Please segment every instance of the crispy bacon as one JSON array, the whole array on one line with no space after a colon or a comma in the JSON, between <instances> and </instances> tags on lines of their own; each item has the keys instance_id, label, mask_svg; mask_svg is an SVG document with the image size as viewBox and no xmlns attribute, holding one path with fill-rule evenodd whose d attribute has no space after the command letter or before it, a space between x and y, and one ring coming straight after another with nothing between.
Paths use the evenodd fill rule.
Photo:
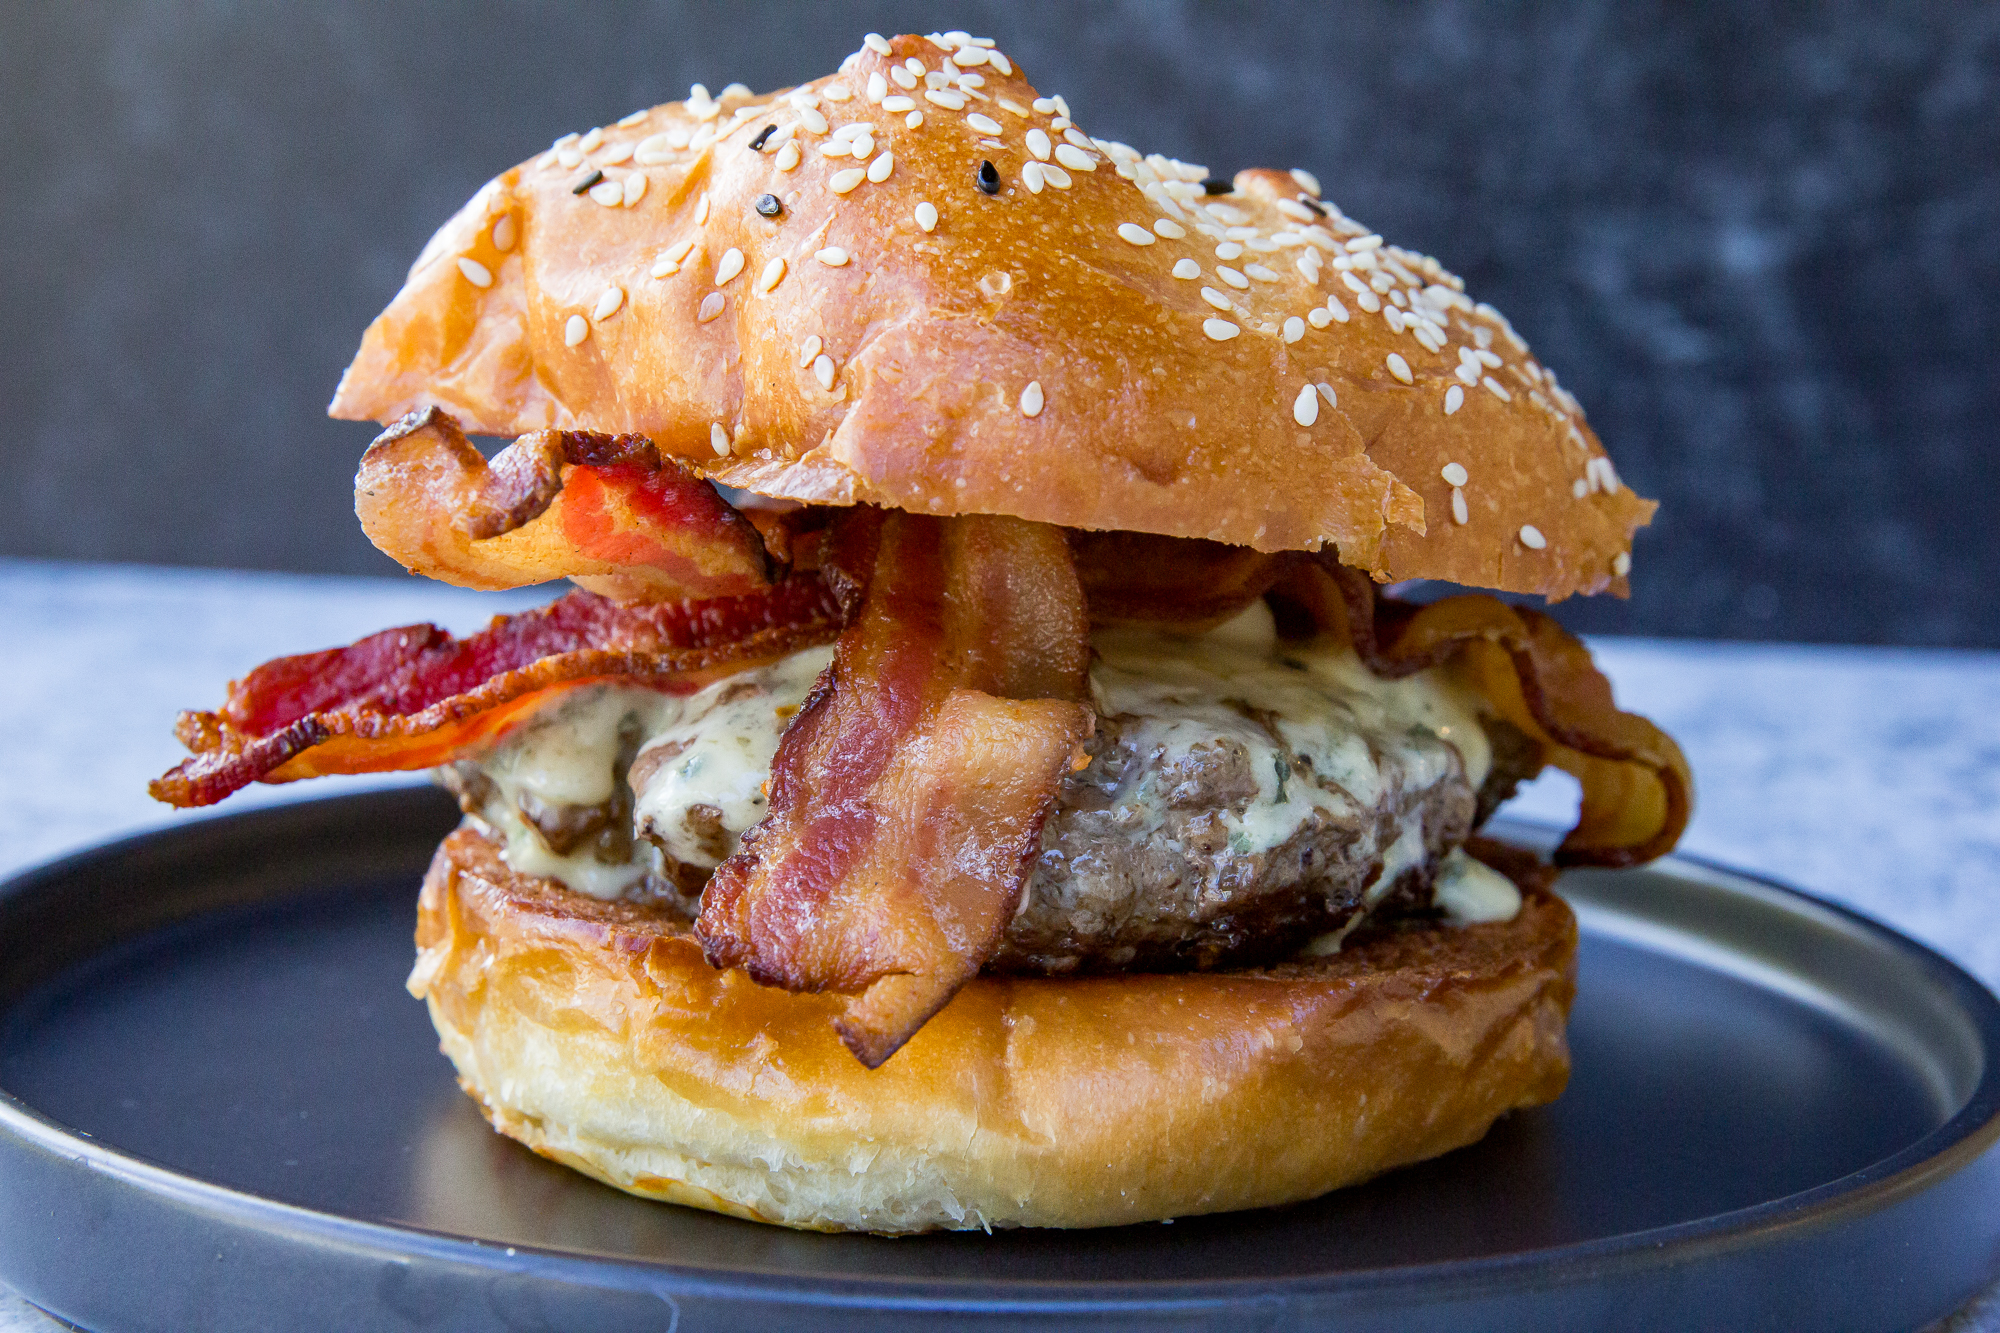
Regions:
<instances>
[{"instance_id":1,"label":"crispy bacon","mask_svg":"<svg viewBox=\"0 0 2000 1333\"><path fill-rule=\"evenodd\" d=\"M383 631L348 647L273 660L232 685L222 710L182 714L176 732L195 755L150 785L155 798L179 806L210 805L255 780L279 782L329 774L402 770L435 766L489 739L546 704L551 693L613 676L668 691L691 691L731 671L831 640L839 631L841 613L824 579L789 577L758 594L693 602L622 605L582 590L529 613L496 618L486 630L462 640L428 624Z\"/></svg>"},{"instance_id":2,"label":"crispy bacon","mask_svg":"<svg viewBox=\"0 0 2000 1333\"><path fill-rule=\"evenodd\" d=\"M1084 699L1088 661L1084 600L1060 531L1019 520L984 516L947 519L861 510L840 522L826 559L859 606L829 668L780 744L773 766L770 812L708 881L696 930L712 964L745 967L760 981L792 989L858 992L836 1028L852 1052L872 1069L898 1050L990 957L1019 904L1044 821L1094 722Z\"/></svg>"},{"instance_id":3,"label":"crispy bacon","mask_svg":"<svg viewBox=\"0 0 2000 1333\"><path fill-rule=\"evenodd\" d=\"M378 437L364 454L356 479L356 511L371 541L408 569L461 587L503 589L569 577L593 591L621 601L703 598L748 594L767 584L770 571L764 543L758 532L705 481L659 452L645 436L545 430L523 436L488 464L450 415L435 407L411 413Z\"/></svg>"},{"instance_id":4,"label":"crispy bacon","mask_svg":"<svg viewBox=\"0 0 2000 1333\"><path fill-rule=\"evenodd\" d=\"M1093 624L1170 623L1196 628L1228 619L1268 591L1301 556L1293 552L1264 553L1211 541L1129 532L1088 532L1077 530L1068 535Z\"/></svg>"},{"instance_id":5,"label":"crispy bacon","mask_svg":"<svg viewBox=\"0 0 2000 1333\"><path fill-rule=\"evenodd\" d=\"M1449 662L1503 717L1545 744L1549 760L1578 778L1583 793L1578 822L1556 851L1557 864L1627 866L1653 859L1673 848L1691 815L1694 784L1686 760L1673 740L1647 719L1616 709L1609 683L1596 668L1584 646L1549 616L1484 595L1459 595L1419 607L1383 597L1365 574L1340 565L1329 556L1295 570L1280 587L1281 596L1303 604L1323 628L1347 635L1372 672L1392 679Z\"/></svg>"}]
</instances>

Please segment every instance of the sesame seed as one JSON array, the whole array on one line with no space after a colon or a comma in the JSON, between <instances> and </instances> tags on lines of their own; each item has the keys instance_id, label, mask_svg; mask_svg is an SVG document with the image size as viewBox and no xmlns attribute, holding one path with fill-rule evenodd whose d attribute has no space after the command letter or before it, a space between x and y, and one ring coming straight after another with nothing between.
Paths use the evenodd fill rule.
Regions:
<instances>
[{"instance_id":1,"label":"sesame seed","mask_svg":"<svg viewBox=\"0 0 2000 1333\"><path fill-rule=\"evenodd\" d=\"M741 250L732 246L720 257L715 274L715 283L718 287L725 285L740 273L744 266L744 256Z\"/></svg>"},{"instance_id":2,"label":"sesame seed","mask_svg":"<svg viewBox=\"0 0 2000 1333\"><path fill-rule=\"evenodd\" d=\"M802 345L799 366L803 368L809 367L820 354L823 347L823 339L818 335L809 335Z\"/></svg>"},{"instance_id":3,"label":"sesame seed","mask_svg":"<svg viewBox=\"0 0 2000 1333\"><path fill-rule=\"evenodd\" d=\"M1041 164L1042 176L1047 183L1062 189L1069 189L1072 183L1071 178L1063 168L1053 163Z\"/></svg>"},{"instance_id":4,"label":"sesame seed","mask_svg":"<svg viewBox=\"0 0 2000 1333\"><path fill-rule=\"evenodd\" d=\"M1049 161L1052 151L1052 144L1046 132L1037 127L1028 130L1025 136L1026 145L1033 156L1040 161Z\"/></svg>"},{"instance_id":5,"label":"sesame seed","mask_svg":"<svg viewBox=\"0 0 2000 1333\"><path fill-rule=\"evenodd\" d=\"M917 203L914 213L915 220L920 229L927 233L933 231L937 224L939 216L936 208L929 201Z\"/></svg>"},{"instance_id":6,"label":"sesame seed","mask_svg":"<svg viewBox=\"0 0 2000 1333\"><path fill-rule=\"evenodd\" d=\"M1002 187L996 167L990 160L982 160L975 174L975 184L979 190L989 195L997 195Z\"/></svg>"},{"instance_id":7,"label":"sesame seed","mask_svg":"<svg viewBox=\"0 0 2000 1333\"><path fill-rule=\"evenodd\" d=\"M649 179L644 173L634 172L625 178L622 189L622 204L626 207L635 206L645 194Z\"/></svg>"},{"instance_id":8,"label":"sesame seed","mask_svg":"<svg viewBox=\"0 0 2000 1333\"><path fill-rule=\"evenodd\" d=\"M1236 337L1240 332L1239 326L1229 321L1210 317L1203 322L1203 330L1206 336L1212 340L1222 342Z\"/></svg>"},{"instance_id":9,"label":"sesame seed","mask_svg":"<svg viewBox=\"0 0 2000 1333\"><path fill-rule=\"evenodd\" d=\"M1454 523L1463 526L1469 522L1469 511L1463 490L1455 487L1451 495L1451 512Z\"/></svg>"},{"instance_id":10,"label":"sesame seed","mask_svg":"<svg viewBox=\"0 0 2000 1333\"><path fill-rule=\"evenodd\" d=\"M725 298L720 291L711 291L702 301L697 313L697 320L701 323L709 322L718 316L724 308Z\"/></svg>"},{"instance_id":11,"label":"sesame seed","mask_svg":"<svg viewBox=\"0 0 2000 1333\"><path fill-rule=\"evenodd\" d=\"M730 451L730 437L725 428L719 423L711 423L710 442L714 453L719 457L726 457Z\"/></svg>"},{"instance_id":12,"label":"sesame seed","mask_svg":"<svg viewBox=\"0 0 2000 1333\"><path fill-rule=\"evenodd\" d=\"M511 251L517 239L518 230L514 214L508 213L499 218L494 224L491 230L491 241L495 249L502 252Z\"/></svg>"},{"instance_id":13,"label":"sesame seed","mask_svg":"<svg viewBox=\"0 0 2000 1333\"><path fill-rule=\"evenodd\" d=\"M1294 168L1289 173L1298 185L1316 198L1322 194L1321 186L1319 180L1311 173L1302 169Z\"/></svg>"},{"instance_id":14,"label":"sesame seed","mask_svg":"<svg viewBox=\"0 0 2000 1333\"><path fill-rule=\"evenodd\" d=\"M1004 54L997 50L989 50L987 56L989 65L1004 77L1012 74L1011 62Z\"/></svg>"},{"instance_id":15,"label":"sesame seed","mask_svg":"<svg viewBox=\"0 0 2000 1333\"><path fill-rule=\"evenodd\" d=\"M1462 464L1455 462L1449 462L1441 468L1440 475L1445 482L1454 487L1462 487L1466 485L1469 479L1468 471Z\"/></svg>"},{"instance_id":16,"label":"sesame seed","mask_svg":"<svg viewBox=\"0 0 2000 1333\"><path fill-rule=\"evenodd\" d=\"M861 168L850 168L834 173L828 180L828 187L837 194L847 194L859 186L866 178L866 171Z\"/></svg>"},{"instance_id":17,"label":"sesame seed","mask_svg":"<svg viewBox=\"0 0 2000 1333\"><path fill-rule=\"evenodd\" d=\"M1538 528L1531 524L1524 524L1519 530L1519 539L1524 546L1533 550L1540 550L1545 548L1547 544L1546 538Z\"/></svg>"},{"instance_id":18,"label":"sesame seed","mask_svg":"<svg viewBox=\"0 0 2000 1333\"><path fill-rule=\"evenodd\" d=\"M1038 161L1031 160L1023 164L1021 178L1024 185L1032 194L1040 194L1045 187L1046 181L1043 164Z\"/></svg>"},{"instance_id":19,"label":"sesame seed","mask_svg":"<svg viewBox=\"0 0 2000 1333\"><path fill-rule=\"evenodd\" d=\"M835 366L831 358L824 353L815 358L812 367L813 373L823 389L830 391L835 377Z\"/></svg>"},{"instance_id":20,"label":"sesame seed","mask_svg":"<svg viewBox=\"0 0 2000 1333\"><path fill-rule=\"evenodd\" d=\"M1250 277L1265 282L1277 281L1279 276L1276 272L1261 264L1251 264L1245 266L1244 272Z\"/></svg>"},{"instance_id":21,"label":"sesame seed","mask_svg":"<svg viewBox=\"0 0 2000 1333\"><path fill-rule=\"evenodd\" d=\"M575 347L589 336L589 323L581 314L572 314L565 323L564 338L566 347Z\"/></svg>"},{"instance_id":22,"label":"sesame seed","mask_svg":"<svg viewBox=\"0 0 2000 1333\"><path fill-rule=\"evenodd\" d=\"M606 288L597 299L593 307L592 314L593 319L601 321L616 313L622 306L625 294L622 288L614 285Z\"/></svg>"},{"instance_id":23,"label":"sesame seed","mask_svg":"<svg viewBox=\"0 0 2000 1333\"><path fill-rule=\"evenodd\" d=\"M1218 259L1231 260L1241 257L1244 248L1238 243L1231 241L1225 241L1218 244L1215 248L1215 254Z\"/></svg>"},{"instance_id":24,"label":"sesame seed","mask_svg":"<svg viewBox=\"0 0 2000 1333\"><path fill-rule=\"evenodd\" d=\"M1241 272L1226 265L1217 265L1216 270L1217 275L1226 283L1239 289L1247 289L1250 284L1249 279Z\"/></svg>"},{"instance_id":25,"label":"sesame seed","mask_svg":"<svg viewBox=\"0 0 2000 1333\"><path fill-rule=\"evenodd\" d=\"M1329 295L1324 306L1334 320L1343 324L1349 322L1351 316L1343 303L1335 296Z\"/></svg>"},{"instance_id":26,"label":"sesame seed","mask_svg":"<svg viewBox=\"0 0 2000 1333\"><path fill-rule=\"evenodd\" d=\"M905 118L905 124L907 128L913 130L921 126L924 122L924 113L920 110L911 110Z\"/></svg>"},{"instance_id":27,"label":"sesame seed","mask_svg":"<svg viewBox=\"0 0 2000 1333\"><path fill-rule=\"evenodd\" d=\"M1480 383L1504 402L1511 402L1511 393L1490 375L1482 378Z\"/></svg>"},{"instance_id":28,"label":"sesame seed","mask_svg":"<svg viewBox=\"0 0 2000 1333\"><path fill-rule=\"evenodd\" d=\"M897 95L885 97L882 102L883 110L891 112L899 113L913 110L915 106L914 100L905 96Z\"/></svg>"},{"instance_id":29,"label":"sesame seed","mask_svg":"<svg viewBox=\"0 0 2000 1333\"><path fill-rule=\"evenodd\" d=\"M1284 342L1289 343L1297 342L1304 336L1306 325L1302 318L1294 316L1286 319L1282 326L1282 337Z\"/></svg>"},{"instance_id":30,"label":"sesame seed","mask_svg":"<svg viewBox=\"0 0 2000 1333\"><path fill-rule=\"evenodd\" d=\"M866 87L866 95L869 101L880 103L885 99L888 93L888 82L882 73L870 73Z\"/></svg>"},{"instance_id":31,"label":"sesame seed","mask_svg":"<svg viewBox=\"0 0 2000 1333\"><path fill-rule=\"evenodd\" d=\"M1292 412L1294 420L1302 427L1309 427L1315 424L1319 409L1319 396L1313 385L1307 384L1301 389L1294 402Z\"/></svg>"},{"instance_id":32,"label":"sesame seed","mask_svg":"<svg viewBox=\"0 0 2000 1333\"><path fill-rule=\"evenodd\" d=\"M1023 415L1030 418L1037 417L1043 409L1045 400L1043 388L1038 381L1031 381L1021 393L1019 401L1020 410Z\"/></svg>"},{"instance_id":33,"label":"sesame seed","mask_svg":"<svg viewBox=\"0 0 2000 1333\"><path fill-rule=\"evenodd\" d=\"M710 206L709 196L704 192L700 197L697 204L695 216L696 225L704 225L709 216Z\"/></svg>"},{"instance_id":34,"label":"sesame seed","mask_svg":"<svg viewBox=\"0 0 2000 1333\"><path fill-rule=\"evenodd\" d=\"M1314 329L1325 329L1332 321L1333 317L1330 311L1323 306L1315 307L1306 314L1306 320Z\"/></svg>"},{"instance_id":35,"label":"sesame seed","mask_svg":"<svg viewBox=\"0 0 2000 1333\"><path fill-rule=\"evenodd\" d=\"M1584 498L1590 493L1591 487L1589 480L1579 477L1572 482L1572 494L1574 499L1580 500Z\"/></svg>"},{"instance_id":36,"label":"sesame seed","mask_svg":"<svg viewBox=\"0 0 2000 1333\"><path fill-rule=\"evenodd\" d=\"M851 99L853 95L851 88L841 83L833 83L823 87L820 94L828 100L838 102L844 102Z\"/></svg>"},{"instance_id":37,"label":"sesame seed","mask_svg":"<svg viewBox=\"0 0 2000 1333\"><path fill-rule=\"evenodd\" d=\"M601 206L614 207L622 205L624 197L624 186L622 182L613 180L604 180L589 191L589 197Z\"/></svg>"},{"instance_id":38,"label":"sesame seed","mask_svg":"<svg viewBox=\"0 0 2000 1333\"><path fill-rule=\"evenodd\" d=\"M1346 241L1346 249L1351 253L1357 253L1368 252L1380 249L1384 242L1382 237L1378 234L1371 233Z\"/></svg>"},{"instance_id":39,"label":"sesame seed","mask_svg":"<svg viewBox=\"0 0 2000 1333\"><path fill-rule=\"evenodd\" d=\"M899 86L907 90L913 90L917 84L917 76L900 66L890 69L889 74L890 78Z\"/></svg>"},{"instance_id":40,"label":"sesame seed","mask_svg":"<svg viewBox=\"0 0 2000 1333\"><path fill-rule=\"evenodd\" d=\"M1278 199L1275 205L1281 214L1296 221L1311 222L1316 216L1314 211L1301 202L1290 199Z\"/></svg>"},{"instance_id":41,"label":"sesame seed","mask_svg":"<svg viewBox=\"0 0 2000 1333\"><path fill-rule=\"evenodd\" d=\"M866 170L867 179L871 182L880 183L889 178L894 166L893 153L886 151L873 159Z\"/></svg>"},{"instance_id":42,"label":"sesame seed","mask_svg":"<svg viewBox=\"0 0 2000 1333\"><path fill-rule=\"evenodd\" d=\"M1177 279L1190 280L1200 277L1201 269L1198 263L1192 259L1184 257L1176 262L1171 272Z\"/></svg>"},{"instance_id":43,"label":"sesame seed","mask_svg":"<svg viewBox=\"0 0 2000 1333\"><path fill-rule=\"evenodd\" d=\"M934 104L956 111L962 111L966 105L966 98L964 94L954 91L926 88L924 95L925 99Z\"/></svg>"},{"instance_id":44,"label":"sesame seed","mask_svg":"<svg viewBox=\"0 0 2000 1333\"><path fill-rule=\"evenodd\" d=\"M1201 297L1218 310L1227 311L1232 310L1232 302L1225 294L1211 287L1203 286L1200 290Z\"/></svg>"},{"instance_id":45,"label":"sesame seed","mask_svg":"<svg viewBox=\"0 0 2000 1333\"><path fill-rule=\"evenodd\" d=\"M602 128L594 128L589 131L577 142L576 147L582 152L587 154L593 152L602 145L605 137Z\"/></svg>"},{"instance_id":46,"label":"sesame seed","mask_svg":"<svg viewBox=\"0 0 2000 1333\"><path fill-rule=\"evenodd\" d=\"M618 126L628 128L642 122L650 115L651 109L647 108L630 113L616 122Z\"/></svg>"},{"instance_id":47,"label":"sesame seed","mask_svg":"<svg viewBox=\"0 0 2000 1333\"><path fill-rule=\"evenodd\" d=\"M881 34L872 32L863 37L864 44L867 48L885 56L891 54L891 47L889 43Z\"/></svg>"},{"instance_id":48,"label":"sesame seed","mask_svg":"<svg viewBox=\"0 0 2000 1333\"><path fill-rule=\"evenodd\" d=\"M963 46L946 58L956 64L969 67L986 63L990 54L984 49L974 46Z\"/></svg>"},{"instance_id":49,"label":"sesame seed","mask_svg":"<svg viewBox=\"0 0 2000 1333\"><path fill-rule=\"evenodd\" d=\"M1004 110L1017 117L1025 118L1029 113L1029 109L1006 97L997 97L995 102ZM1004 69L1000 72L1004 74L1010 72Z\"/></svg>"},{"instance_id":50,"label":"sesame seed","mask_svg":"<svg viewBox=\"0 0 2000 1333\"><path fill-rule=\"evenodd\" d=\"M1405 384L1413 384L1413 376L1407 362L1399 353L1391 352L1386 357L1387 368L1394 377Z\"/></svg>"},{"instance_id":51,"label":"sesame seed","mask_svg":"<svg viewBox=\"0 0 2000 1333\"><path fill-rule=\"evenodd\" d=\"M1381 310L1381 302L1374 292L1364 289L1356 295L1355 300L1357 305L1366 312L1373 313Z\"/></svg>"},{"instance_id":52,"label":"sesame seed","mask_svg":"<svg viewBox=\"0 0 2000 1333\"><path fill-rule=\"evenodd\" d=\"M1184 239L1186 235L1185 229L1170 219L1163 218L1154 220L1153 229L1159 236L1169 239Z\"/></svg>"},{"instance_id":53,"label":"sesame seed","mask_svg":"<svg viewBox=\"0 0 2000 1333\"><path fill-rule=\"evenodd\" d=\"M816 134L827 134L828 123L823 113L813 107L806 107L800 109L800 121L810 131Z\"/></svg>"},{"instance_id":54,"label":"sesame seed","mask_svg":"<svg viewBox=\"0 0 2000 1333\"><path fill-rule=\"evenodd\" d=\"M1443 411L1448 416L1456 412L1462 406L1464 399L1464 394L1461 386L1455 384L1448 387L1444 396Z\"/></svg>"},{"instance_id":55,"label":"sesame seed","mask_svg":"<svg viewBox=\"0 0 2000 1333\"><path fill-rule=\"evenodd\" d=\"M775 159L774 164L780 172L789 172L797 166L802 158L799 146L796 142L788 141L780 149Z\"/></svg>"},{"instance_id":56,"label":"sesame seed","mask_svg":"<svg viewBox=\"0 0 2000 1333\"><path fill-rule=\"evenodd\" d=\"M1056 161L1073 170L1094 171L1097 159L1070 144L1064 143L1055 146L1054 153Z\"/></svg>"},{"instance_id":57,"label":"sesame seed","mask_svg":"<svg viewBox=\"0 0 2000 1333\"><path fill-rule=\"evenodd\" d=\"M460 257L457 261L457 266L463 277L474 286L482 289L489 288L493 281L492 273L485 265L469 257Z\"/></svg>"},{"instance_id":58,"label":"sesame seed","mask_svg":"<svg viewBox=\"0 0 2000 1333\"><path fill-rule=\"evenodd\" d=\"M1405 332L1405 321L1401 311L1392 305L1383 311L1384 317L1393 332L1400 333Z\"/></svg>"},{"instance_id":59,"label":"sesame seed","mask_svg":"<svg viewBox=\"0 0 2000 1333\"><path fill-rule=\"evenodd\" d=\"M966 118L967 123L976 130L984 134L997 135L1003 132L1001 125L987 116L977 113L971 113Z\"/></svg>"},{"instance_id":60,"label":"sesame seed","mask_svg":"<svg viewBox=\"0 0 2000 1333\"><path fill-rule=\"evenodd\" d=\"M768 262L758 280L758 289L768 292L775 288L785 275L787 267L786 260L782 257L776 257Z\"/></svg>"},{"instance_id":61,"label":"sesame seed","mask_svg":"<svg viewBox=\"0 0 2000 1333\"><path fill-rule=\"evenodd\" d=\"M1614 576L1623 577L1629 573L1631 566L1631 559L1629 553L1620 551L1613 556L1611 564L1611 569Z\"/></svg>"},{"instance_id":62,"label":"sesame seed","mask_svg":"<svg viewBox=\"0 0 2000 1333\"><path fill-rule=\"evenodd\" d=\"M815 252L814 258L821 264L832 267L838 267L845 266L849 261L850 256L846 250L839 247L825 247Z\"/></svg>"},{"instance_id":63,"label":"sesame seed","mask_svg":"<svg viewBox=\"0 0 2000 1333\"><path fill-rule=\"evenodd\" d=\"M1157 239L1150 230L1129 222L1118 224L1117 233L1122 239L1135 246L1149 246L1155 244Z\"/></svg>"},{"instance_id":64,"label":"sesame seed","mask_svg":"<svg viewBox=\"0 0 2000 1333\"><path fill-rule=\"evenodd\" d=\"M1055 102L1051 98L1044 97L1033 99L1032 107L1035 112L1046 115L1056 111L1057 107Z\"/></svg>"},{"instance_id":65,"label":"sesame seed","mask_svg":"<svg viewBox=\"0 0 2000 1333\"><path fill-rule=\"evenodd\" d=\"M671 131L648 137L636 144L632 160L641 165L659 165L670 161L676 149Z\"/></svg>"}]
</instances>

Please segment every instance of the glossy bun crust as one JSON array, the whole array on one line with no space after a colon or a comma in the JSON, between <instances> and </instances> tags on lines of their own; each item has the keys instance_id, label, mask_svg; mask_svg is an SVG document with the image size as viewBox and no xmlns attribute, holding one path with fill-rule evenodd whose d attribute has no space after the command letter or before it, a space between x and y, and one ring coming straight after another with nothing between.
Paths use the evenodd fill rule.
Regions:
<instances>
[{"instance_id":1,"label":"glossy bun crust","mask_svg":"<svg viewBox=\"0 0 2000 1333\"><path fill-rule=\"evenodd\" d=\"M1086 137L1003 56L908 36L864 46L836 75L765 98L739 91L655 108L556 148L490 182L431 240L394 301L371 327L331 406L335 416L390 421L419 406L442 405L474 432L509 436L547 426L641 432L720 482L773 497L939 513L1000 513L1082 528L1202 537L1263 550L1337 548L1341 559L1382 579L1429 578L1553 597L1624 588L1631 536L1654 508L1621 485L1577 405L1492 308L1475 304L1434 260L1385 244L1324 200L1304 173L1246 170L1225 193L1205 193L1204 170ZM857 121L869 124L864 157L824 154ZM952 85L903 87L911 59Z\"/></svg>"},{"instance_id":2,"label":"glossy bun crust","mask_svg":"<svg viewBox=\"0 0 2000 1333\"><path fill-rule=\"evenodd\" d=\"M1569 1075L1564 1026L1573 991L1575 920L1557 897L1531 884L1523 911L1508 924L1385 931L1326 958L1237 973L1057 979L978 977L880 1070L864 1069L833 1035L839 997L788 993L709 966L688 931L660 913L587 898L506 868L484 836L466 827L444 842L423 885L412 991L424 997L461 1082L496 1128L549 1157L634 1194L805 1229L892 1232L1008 1226L1104 1226L1300 1201L1478 1140L1505 1111L1554 1100Z\"/></svg>"}]
</instances>

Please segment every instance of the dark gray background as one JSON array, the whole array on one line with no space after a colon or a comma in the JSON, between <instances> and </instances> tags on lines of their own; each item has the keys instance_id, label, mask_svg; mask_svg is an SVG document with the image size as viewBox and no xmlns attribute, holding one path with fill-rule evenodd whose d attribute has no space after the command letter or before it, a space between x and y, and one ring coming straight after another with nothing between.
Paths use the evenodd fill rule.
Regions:
<instances>
[{"instance_id":1,"label":"dark gray background","mask_svg":"<svg viewBox=\"0 0 2000 1333\"><path fill-rule=\"evenodd\" d=\"M1353 3L1340 5L714 4L89 4L9 3L0 14L4 358L0 554L385 573L350 514L351 470L371 430L322 416L341 368L425 239L482 181L567 132L734 79L763 90L827 72L866 33L961 27L995 37L1044 90L1064 92L1087 130L1231 172L1245 165L1308 166L1346 210L1402 243L1434 253L1504 311L1582 400L1627 480L1665 507L1640 541L1633 602L1565 606L1576 626L1633 633L2000 646L2000 539L1994 519L2000 347L2000 7L1896 4Z\"/></svg>"}]
</instances>

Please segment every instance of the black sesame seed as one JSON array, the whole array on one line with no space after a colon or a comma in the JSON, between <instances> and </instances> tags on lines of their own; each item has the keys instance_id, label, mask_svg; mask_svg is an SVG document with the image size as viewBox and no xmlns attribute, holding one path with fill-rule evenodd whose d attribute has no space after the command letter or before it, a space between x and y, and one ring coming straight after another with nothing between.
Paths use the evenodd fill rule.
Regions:
<instances>
[{"instance_id":1,"label":"black sesame seed","mask_svg":"<svg viewBox=\"0 0 2000 1333\"><path fill-rule=\"evenodd\" d=\"M580 196L605 179L604 174L601 170L596 170L572 189L572 194Z\"/></svg>"},{"instance_id":2,"label":"black sesame seed","mask_svg":"<svg viewBox=\"0 0 2000 1333\"><path fill-rule=\"evenodd\" d=\"M1302 193L1298 197L1298 201L1308 208L1320 217L1328 216L1326 209L1312 197Z\"/></svg>"},{"instance_id":3,"label":"black sesame seed","mask_svg":"<svg viewBox=\"0 0 2000 1333\"><path fill-rule=\"evenodd\" d=\"M976 186L983 192L989 195L997 195L1001 187L1000 177L993 163L989 160L982 160L975 177Z\"/></svg>"},{"instance_id":4,"label":"black sesame seed","mask_svg":"<svg viewBox=\"0 0 2000 1333\"><path fill-rule=\"evenodd\" d=\"M1205 194L1210 196L1228 194L1233 192L1233 182L1219 178L1207 178L1202 183L1202 187Z\"/></svg>"},{"instance_id":5,"label":"black sesame seed","mask_svg":"<svg viewBox=\"0 0 2000 1333\"><path fill-rule=\"evenodd\" d=\"M774 218L780 216L783 211L783 206L778 197L770 193L766 193L759 196L754 203L755 210L761 215L767 218Z\"/></svg>"},{"instance_id":6,"label":"black sesame seed","mask_svg":"<svg viewBox=\"0 0 2000 1333\"><path fill-rule=\"evenodd\" d=\"M748 145L751 151L761 151L765 143L775 131L776 126L774 122L765 126Z\"/></svg>"}]
</instances>

